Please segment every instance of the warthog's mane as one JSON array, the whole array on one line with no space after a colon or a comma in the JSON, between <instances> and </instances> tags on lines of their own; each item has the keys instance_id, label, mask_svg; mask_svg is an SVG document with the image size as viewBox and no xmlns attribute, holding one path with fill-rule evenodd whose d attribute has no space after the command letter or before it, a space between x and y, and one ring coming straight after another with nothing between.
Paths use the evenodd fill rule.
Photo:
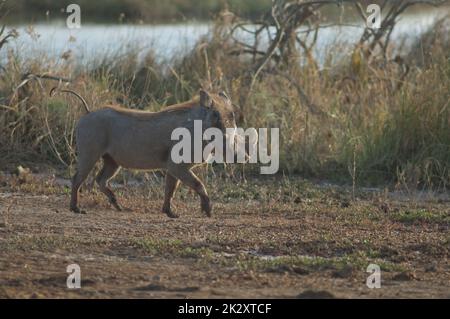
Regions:
<instances>
[{"instance_id":1,"label":"warthog's mane","mask_svg":"<svg viewBox=\"0 0 450 319\"><path fill-rule=\"evenodd\" d=\"M171 105L161 110L160 112L174 112L190 110L194 107L199 105L199 98L195 98L195 99L177 104Z\"/></svg>"},{"instance_id":2,"label":"warthog's mane","mask_svg":"<svg viewBox=\"0 0 450 319\"><path fill-rule=\"evenodd\" d=\"M107 105L106 108L111 109L120 114L144 120L146 119L153 118L156 116L168 113L188 111L195 107L199 105L199 99L194 99L189 101L177 104L171 105L157 112L152 112L143 110L131 109L126 108L116 105Z\"/></svg>"}]
</instances>

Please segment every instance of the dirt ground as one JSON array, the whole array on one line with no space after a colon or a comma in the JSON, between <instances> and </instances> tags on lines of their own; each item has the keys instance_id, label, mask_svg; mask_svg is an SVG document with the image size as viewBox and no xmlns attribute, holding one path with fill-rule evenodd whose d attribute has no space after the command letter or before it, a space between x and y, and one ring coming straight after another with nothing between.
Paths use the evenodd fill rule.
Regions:
<instances>
[{"instance_id":1,"label":"dirt ground","mask_svg":"<svg viewBox=\"0 0 450 319\"><path fill-rule=\"evenodd\" d=\"M0 298L278 298L312 298L317 297L356 298L450 298L449 228L450 224L450 194L394 193L381 190L359 190L353 195L351 188L334 186L306 181L300 177L255 179L237 182L211 178L206 181L214 206L212 219L200 213L199 200L183 186L173 199L181 218L171 220L160 212L163 185L156 178L144 184L127 185L117 184L114 188L122 204L131 209L123 212L114 211L97 189L85 189L81 195L81 203L88 213L82 216L68 211L69 190L65 183L52 177L20 178L3 174L0 179ZM68 289L66 266L76 263L81 268L81 289ZM366 284L368 264L378 264L381 269L381 288L369 289Z\"/></svg>"}]
</instances>

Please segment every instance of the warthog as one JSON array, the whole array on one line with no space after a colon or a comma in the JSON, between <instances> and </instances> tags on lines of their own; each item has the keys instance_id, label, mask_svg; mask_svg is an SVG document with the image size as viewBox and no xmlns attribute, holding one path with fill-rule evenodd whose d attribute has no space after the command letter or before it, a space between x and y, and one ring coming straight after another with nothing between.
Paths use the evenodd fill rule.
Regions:
<instances>
[{"instance_id":1,"label":"warthog","mask_svg":"<svg viewBox=\"0 0 450 319\"><path fill-rule=\"evenodd\" d=\"M75 92L68 90L59 91L75 94L83 103L87 114L81 117L77 125L76 131L77 167L72 180L70 210L76 213L86 213L78 207L79 190L98 160L103 158L103 167L96 177L100 190L106 195L112 205L118 210L122 210L112 190L108 187L108 183L122 167L126 168L148 170L159 169L166 170L165 187L165 197L162 211L172 218L178 217L171 208L171 200L180 181L195 191L200 197L202 210L207 216L211 216L212 206L206 190L203 184L191 170L197 164L191 163L174 163L171 157L171 150L176 141L171 140L171 134L175 128L186 128L192 133L194 126L194 120L201 120L203 129L214 127L225 133L226 128L236 128L232 102L224 92L216 94L211 94L204 90L200 90L199 96L188 102L167 107L159 112L148 112L109 106L95 111L90 112L85 100ZM55 87L49 94L54 95Z\"/></svg>"}]
</instances>

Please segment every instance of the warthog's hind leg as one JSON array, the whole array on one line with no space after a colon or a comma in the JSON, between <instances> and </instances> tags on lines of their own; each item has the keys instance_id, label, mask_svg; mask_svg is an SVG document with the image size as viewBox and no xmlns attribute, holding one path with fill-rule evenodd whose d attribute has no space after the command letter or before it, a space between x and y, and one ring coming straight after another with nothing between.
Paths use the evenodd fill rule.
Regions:
<instances>
[{"instance_id":1,"label":"warthog's hind leg","mask_svg":"<svg viewBox=\"0 0 450 319\"><path fill-rule=\"evenodd\" d=\"M71 199L70 204L70 210L76 213L86 214L86 211L80 209L78 205L80 187L86 179L93 168L97 159L87 160L83 160L79 158L77 166L77 170L72 179Z\"/></svg>"},{"instance_id":2,"label":"warthog's hind leg","mask_svg":"<svg viewBox=\"0 0 450 319\"><path fill-rule=\"evenodd\" d=\"M169 169L170 174L177 178L186 185L191 188L200 196L201 202L201 208L203 212L205 212L208 217L211 217L212 205L211 205L209 197L203 184L200 180L189 168L179 165Z\"/></svg>"},{"instance_id":3,"label":"warthog's hind leg","mask_svg":"<svg viewBox=\"0 0 450 319\"><path fill-rule=\"evenodd\" d=\"M80 175L77 171L73 177L72 180L71 198L70 205L70 210L74 212L75 213L84 214L87 212L85 211L80 209L78 205L79 197L79 193L81 185L82 184L84 180L81 180Z\"/></svg>"},{"instance_id":4,"label":"warthog's hind leg","mask_svg":"<svg viewBox=\"0 0 450 319\"><path fill-rule=\"evenodd\" d=\"M165 184L165 197L163 206L162 210L168 217L173 218L178 218L179 216L171 210L171 201L176 190L179 184L179 180L173 176L168 172L166 173Z\"/></svg>"},{"instance_id":5,"label":"warthog's hind leg","mask_svg":"<svg viewBox=\"0 0 450 319\"><path fill-rule=\"evenodd\" d=\"M103 155L103 167L96 177L96 181L98 184L100 189L107 197L109 201L118 211L122 211L122 207L118 203L115 195L112 190L108 187L108 183L110 179L114 177L119 170L119 167L112 157L107 154Z\"/></svg>"}]
</instances>

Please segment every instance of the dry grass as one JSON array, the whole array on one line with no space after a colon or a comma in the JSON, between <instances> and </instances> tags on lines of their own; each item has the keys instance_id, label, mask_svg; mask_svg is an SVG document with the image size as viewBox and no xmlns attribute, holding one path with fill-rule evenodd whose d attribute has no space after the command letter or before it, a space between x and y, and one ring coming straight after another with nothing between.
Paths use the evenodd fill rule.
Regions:
<instances>
[{"instance_id":1,"label":"dry grass","mask_svg":"<svg viewBox=\"0 0 450 319\"><path fill-rule=\"evenodd\" d=\"M402 64L359 61L341 61L320 71L310 64L292 68L290 75L295 83L275 74L261 76L257 81L251 95L248 97L248 61L225 54L233 45L222 38L222 25L218 24L208 39L203 39L193 51L172 63L169 69L158 64L151 53L142 61L138 61L136 51L115 60L107 57L95 66L85 67L76 66L66 61L48 61L42 64L42 58L22 61L11 53L0 77L0 131L1 167L14 167L21 163L46 162L70 167L74 159L73 127L81 112L77 101L67 97L48 98L48 91L55 84L48 81L32 81L17 90L24 73L31 72L37 74L48 73L74 79L69 86L84 96L94 110L107 103L120 103L126 106L156 111L169 104L189 99L202 86L220 87L229 91L234 101L240 105L240 126L263 127L280 127L280 171L364 185L390 182L406 188L429 187L447 190L450 180L450 113L449 109L450 67L447 35L439 22L436 27L417 41L417 48L404 58ZM297 87L301 87L317 108L312 109L300 98ZM403 73L402 65L409 65L409 73Z\"/></svg>"}]
</instances>

